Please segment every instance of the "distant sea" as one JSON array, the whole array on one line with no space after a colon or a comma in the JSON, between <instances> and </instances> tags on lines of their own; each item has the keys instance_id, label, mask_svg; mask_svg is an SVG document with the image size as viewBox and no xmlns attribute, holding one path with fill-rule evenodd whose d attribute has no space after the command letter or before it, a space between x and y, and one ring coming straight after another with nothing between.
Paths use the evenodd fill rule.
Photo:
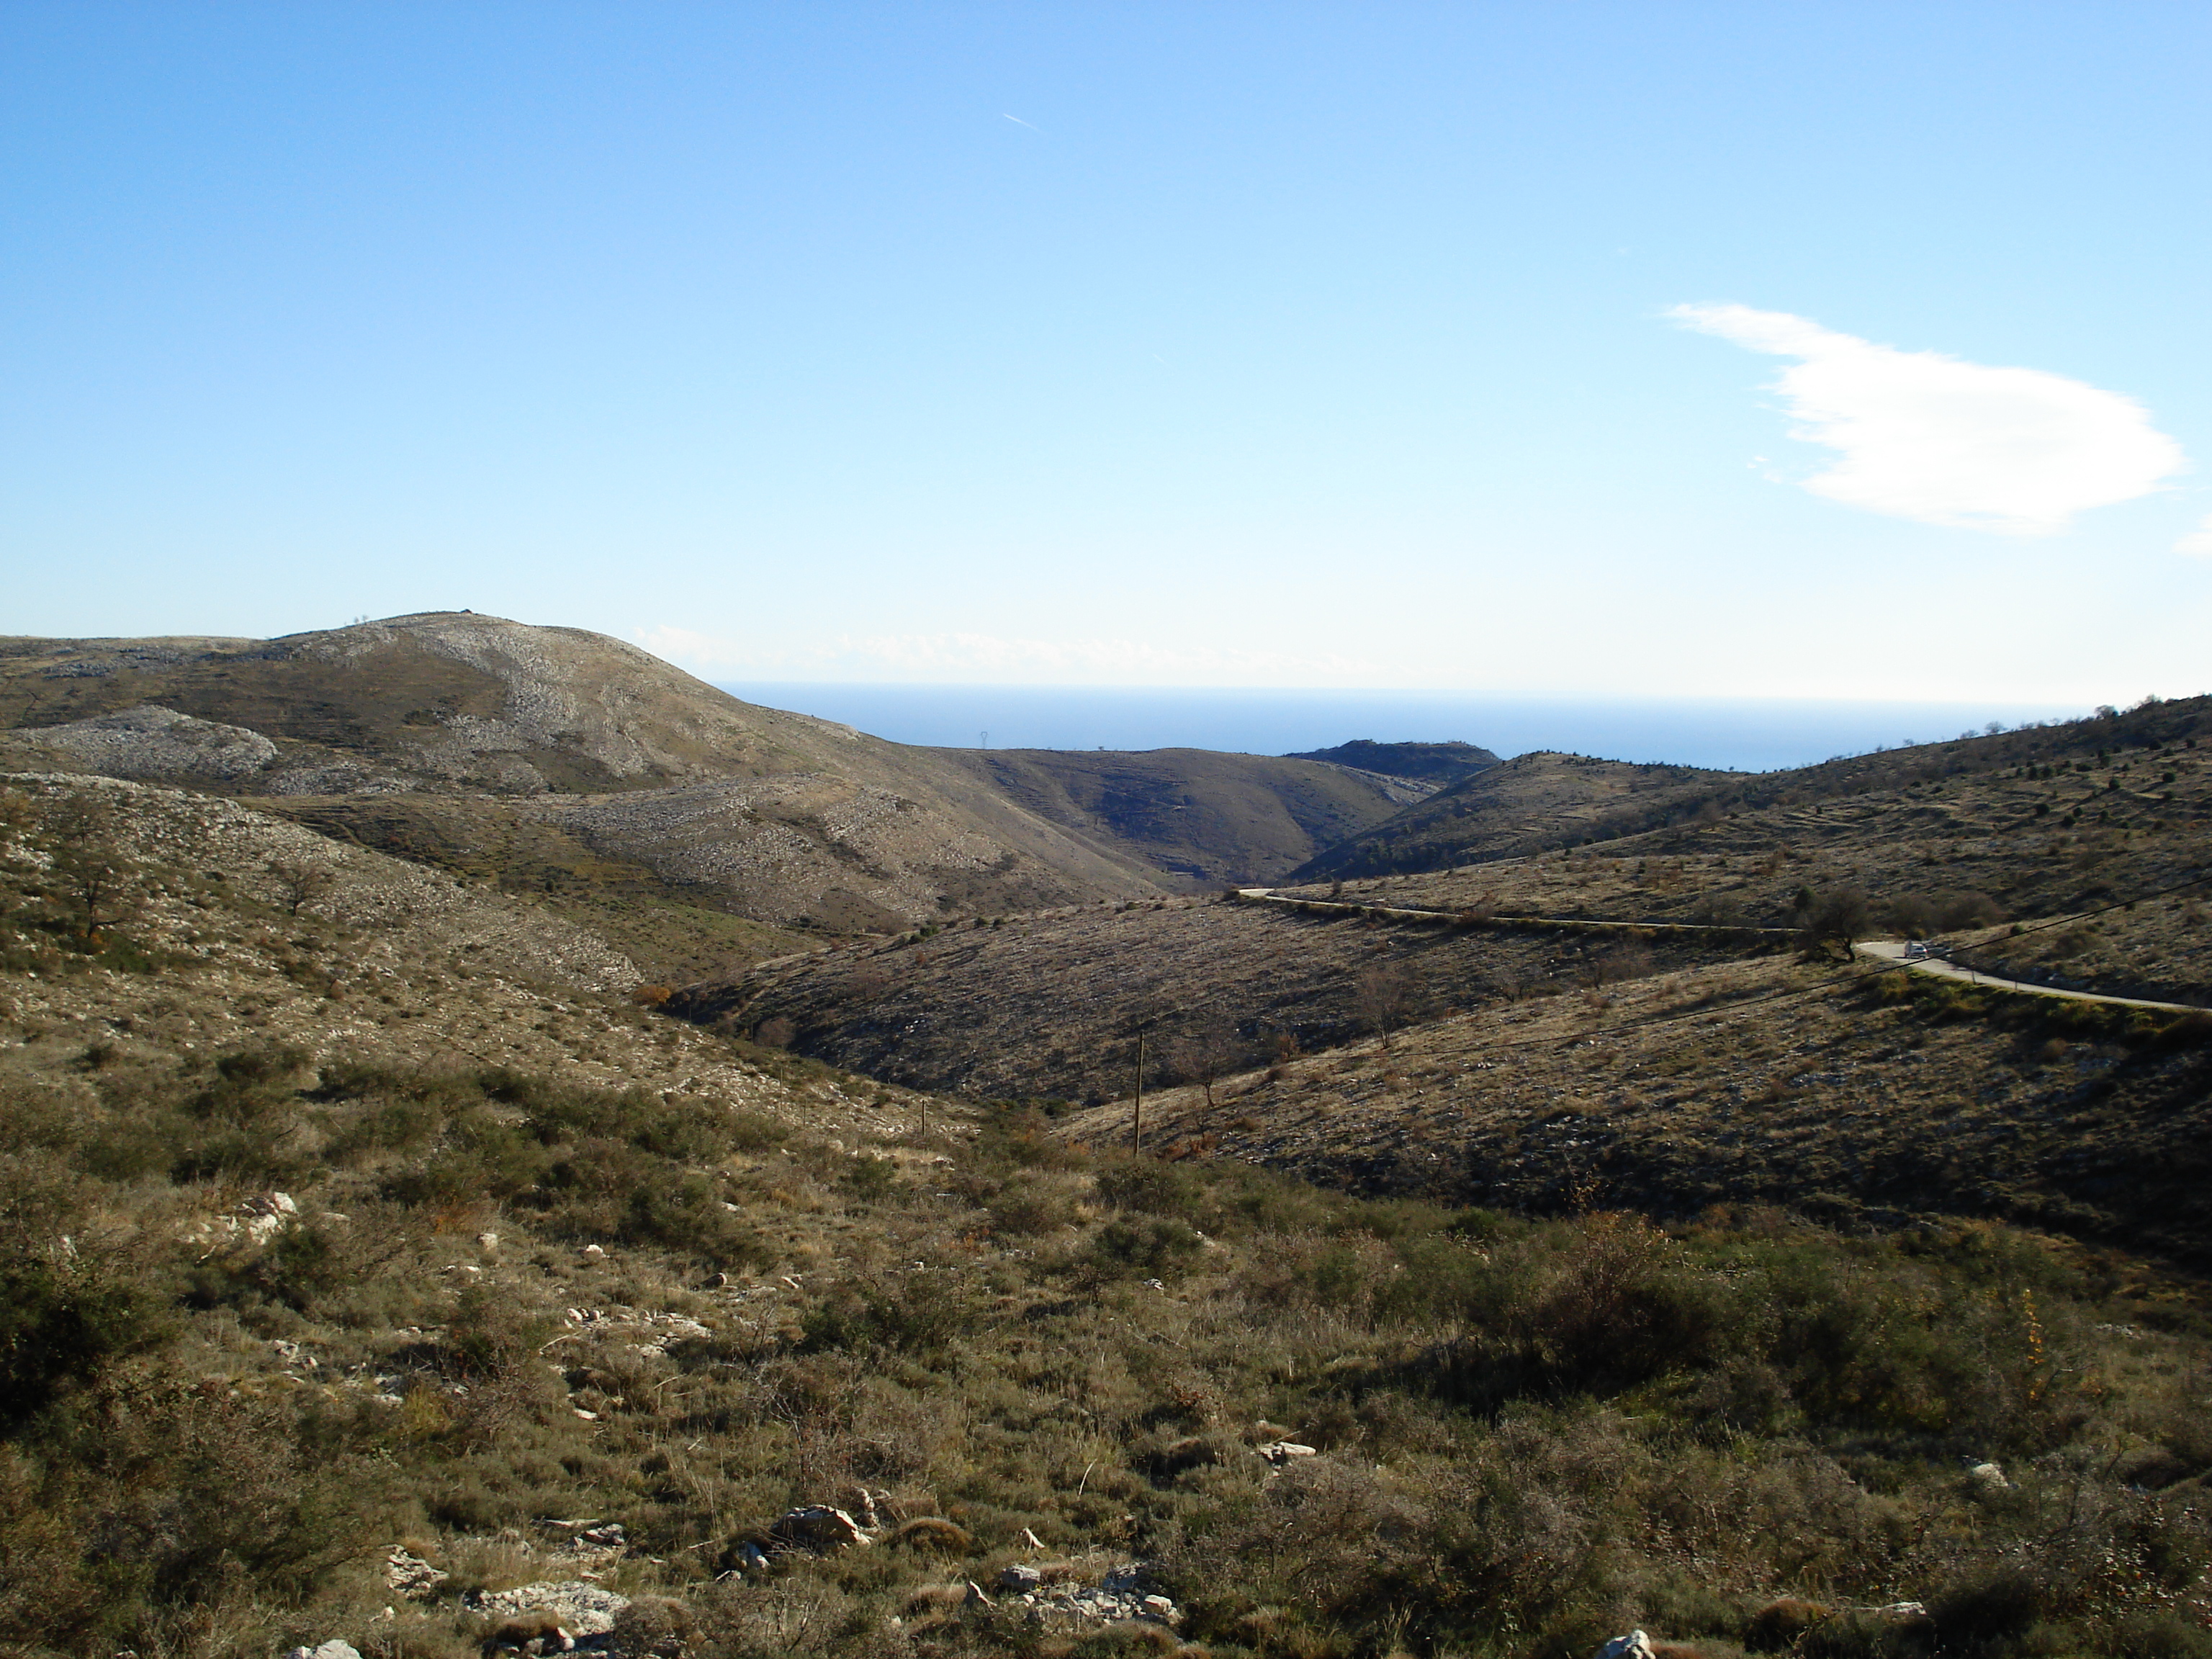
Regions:
<instances>
[{"instance_id":1,"label":"distant sea","mask_svg":"<svg viewBox=\"0 0 2212 1659\"><path fill-rule=\"evenodd\" d=\"M725 682L722 688L746 702L816 715L903 744L961 747L1139 750L1179 746L1268 755L1326 748L1360 737L1385 742L1464 740L1506 756L1553 749L1613 759L1760 771L1815 763L1837 756L1948 738L1990 723L2073 718L2090 710L2052 704L1662 699L1579 700L1478 693L886 684Z\"/></svg>"}]
</instances>

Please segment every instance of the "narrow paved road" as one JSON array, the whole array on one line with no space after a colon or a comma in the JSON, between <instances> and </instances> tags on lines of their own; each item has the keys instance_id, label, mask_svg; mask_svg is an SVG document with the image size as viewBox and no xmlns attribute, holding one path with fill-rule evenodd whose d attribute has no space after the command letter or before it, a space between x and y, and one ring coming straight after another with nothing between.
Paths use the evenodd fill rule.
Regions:
<instances>
[{"instance_id":1,"label":"narrow paved road","mask_svg":"<svg viewBox=\"0 0 2212 1659\"><path fill-rule=\"evenodd\" d=\"M2073 1000L2184 1013L2212 1012L2197 1006L2057 988L1986 975L1931 956L1907 960L1905 942L1899 940L1868 940L1856 943L1853 948L1858 955L1893 962L1913 971L2014 993Z\"/></svg>"},{"instance_id":2,"label":"narrow paved road","mask_svg":"<svg viewBox=\"0 0 2212 1659\"><path fill-rule=\"evenodd\" d=\"M1913 971L2018 994L2180 1013L2212 1012L2197 1006L2057 988L1983 974L1933 957L1906 959L1905 940L1867 940L1854 945L1856 954L1894 963ZM1692 933L1789 935L1790 929L1728 927L1680 922L1597 921L1590 919L1495 915L1486 919L1489 924L1554 927L1570 930ZM1250 902L1272 902L1302 909L1370 915L1385 918L1428 921L1453 920L1455 913L1286 896L1268 887L1238 888L1239 897Z\"/></svg>"},{"instance_id":3,"label":"narrow paved road","mask_svg":"<svg viewBox=\"0 0 2212 1659\"><path fill-rule=\"evenodd\" d=\"M1493 915L1483 918L1484 925L1543 927L1594 932L1693 934L1790 936L1794 930L1665 921L1647 921ZM1326 911L1412 921L1451 922L1462 913L1335 900L1303 898L1282 895L1269 886L1237 888L1238 897L1251 902L1271 902L1297 909Z\"/></svg>"}]
</instances>

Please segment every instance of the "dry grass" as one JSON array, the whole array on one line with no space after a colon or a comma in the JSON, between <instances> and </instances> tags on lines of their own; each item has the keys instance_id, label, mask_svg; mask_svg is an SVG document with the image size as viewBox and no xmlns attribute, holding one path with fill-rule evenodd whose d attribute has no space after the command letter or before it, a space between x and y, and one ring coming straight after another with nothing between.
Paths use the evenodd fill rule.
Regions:
<instances>
[{"instance_id":1,"label":"dry grass","mask_svg":"<svg viewBox=\"0 0 2212 1659\"><path fill-rule=\"evenodd\" d=\"M1112 1108L1056 1123L1016 1109L924 1097L655 1016L611 978L549 974L575 933L452 884L355 854L297 918L267 880L262 829L121 791L130 905L82 939L50 795L0 802L8 854L0 1093L0 1629L27 1654L211 1659L343 1637L374 1659L464 1659L493 1622L470 1595L582 1576L631 1600L614 1642L634 1655L1104 1653L1194 1641L1217 1655L1579 1655L1635 1625L1729 1656L1778 1595L1845 1609L1923 1599L1925 1625L1838 1613L1801 1645L1832 1653L2203 1654L2209 1346L2198 1283L2095 1238L2201 1241L2205 1051L2122 1022L2079 1024L1887 979L1808 994L1812 965L1653 957L1625 978L1554 956L1551 972L1389 1036L1284 1048L1228 1085L1154 1097L1154 1156L1126 1156ZM1321 1008L1364 964L1424 957L1432 988L1506 961L1496 933L1399 933L1215 905L1046 918L964 930L823 964L847 976L939 963L982 991L1065 970L1034 994L1143 1000L1127 943L1182 941L1157 987L1187 1002L1229 981ZM1159 1589L1181 1609L1176 1635L1040 1629L1011 1598L945 1594L1022 1559ZM790 1504L866 1498L907 1540L738 1569ZM410 1600L386 1577L399 1546L449 1576ZM1261 1159L1372 1194L1349 1197L1255 1166ZM620 1543L576 1548L580 1520L620 1524ZM1255 1449L1286 1437L1317 1449L1278 1465ZM297 1213L251 1233L274 1188ZM1062 924L1097 959L1063 970Z\"/></svg>"},{"instance_id":2,"label":"dry grass","mask_svg":"<svg viewBox=\"0 0 2212 1659\"><path fill-rule=\"evenodd\" d=\"M1925 1212L1990 1216L2204 1260L2203 1146L2212 1125L2212 1053L2166 1021L2083 1013L2069 1005L1984 996L1931 981L1773 958L1656 974L1589 995L1546 997L1430 1022L1394 1037L1388 1060L1371 1040L1216 1084L1212 1111L1195 1088L1158 1091L1146 1100L1147 1137L1164 1147L1212 1137L1218 1156L1252 1159L1356 1189L1554 1212L1597 1202L1688 1217L1709 1206L1762 1201L1801 1205L1844 1224ZM1061 1132L1103 1146L1128 1139L1127 1099L1069 1115Z\"/></svg>"}]
</instances>

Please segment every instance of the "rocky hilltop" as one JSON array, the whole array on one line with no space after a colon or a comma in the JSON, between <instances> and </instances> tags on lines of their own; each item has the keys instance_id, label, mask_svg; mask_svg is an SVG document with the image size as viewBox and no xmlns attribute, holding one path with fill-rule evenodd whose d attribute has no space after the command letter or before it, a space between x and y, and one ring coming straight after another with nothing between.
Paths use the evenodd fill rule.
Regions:
<instances>
[{"instance_id":1,"label":"rocky hilltop","mask_svg":"<svg viewBox=\"0 0 2212 1659\"><path fill-rule=\"evenodd\" d=\"M0 641L0 769L101 775L250 799L330 836L541 891L642 896L702 905L761 921L842 933L896 930L950 913L1014 910L1183 889L1196 880L1270 878L1417 798L1401 783L1268 757L1080 757L1086 769L1121 763L1115 810L1099 812L1100 791L1034 786L1041 762L1018 775L959 752L894 744L823 720L745 703L624 642L585 629L534 626L468 612L431 612L266 641L201 637ZM1207 763L1232 761L1233 779L1200 778ZM1196 836L1156 827L1200 823Z\"/></svg>"}]
</instances>

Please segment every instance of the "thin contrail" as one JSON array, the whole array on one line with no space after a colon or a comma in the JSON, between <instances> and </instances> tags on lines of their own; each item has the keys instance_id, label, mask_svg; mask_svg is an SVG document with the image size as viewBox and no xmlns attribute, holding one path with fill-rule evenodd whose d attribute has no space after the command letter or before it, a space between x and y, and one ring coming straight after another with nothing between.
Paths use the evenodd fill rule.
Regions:
<instances>
[{"instance_id":1,"label":"thin contrail","mask_svg":"<svg viewBox=\"0 0 2212 1659\"><path fill-rule=\"evenodd\" d=\"M1012 114L1002 112L1004 118L1022 125L1032 131L1042 131L1034 125Z\"/></svg>"}]
</instances>

